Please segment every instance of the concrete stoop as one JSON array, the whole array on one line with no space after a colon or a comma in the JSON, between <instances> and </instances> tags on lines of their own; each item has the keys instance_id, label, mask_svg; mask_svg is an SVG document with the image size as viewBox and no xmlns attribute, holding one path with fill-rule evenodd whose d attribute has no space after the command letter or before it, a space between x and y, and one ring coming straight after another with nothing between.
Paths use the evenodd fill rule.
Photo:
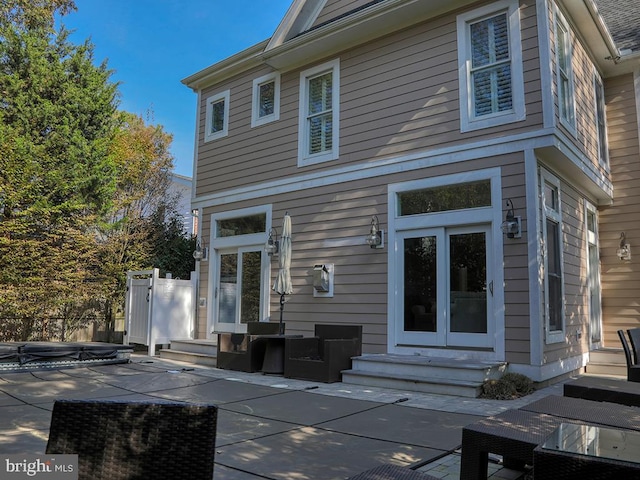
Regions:
<instances>
[{"instance_id":1,"label":"concrete stoop","mask_svg":"<svg viewBox=\"0 0 640 480\"><path fill-rule=\"evenodd\" d=\"M585 369L586 374L601 375L608 375L626 377L627 373L626 360L622 349L606 348L601 349L590 352L589 362Z\"/></svg>"},{"instance_id":2,"label":"concrete stoop","mask_svg":"<svg viewBox=\"0 0 640 480\"><path fill-rule=\"evenodd\" d=\"M506 370L506 362L490 362L404 355L380 354L370 354L356 357L352 360L352 369L342 372L342 383L421 392L451 395L474 398L478 397L481 392L482 385L486 380L499 378Z\"/></svg>"},{"instance_id":3,"label":"concrete stoop","mask_svg":"<svg viewBox=\"0 0 640 480\"><path fill-rule=\"evenodd\" d=\"M170 348L160 350L158 355L162 358L200 365L204 366L215 367L217 362L217 342L212 340L171 340Z\"/></svg>"}]
</instances>

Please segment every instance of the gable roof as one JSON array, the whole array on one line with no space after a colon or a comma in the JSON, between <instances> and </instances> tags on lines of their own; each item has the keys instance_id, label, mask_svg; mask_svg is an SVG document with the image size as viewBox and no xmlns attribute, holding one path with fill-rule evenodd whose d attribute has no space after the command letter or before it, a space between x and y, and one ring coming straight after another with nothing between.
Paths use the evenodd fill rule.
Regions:
<instances>
[{"instance_id":1,"label":"gable roof","mask_svg":"<svg viewBox=\"0 0 640 480\"><path fill-rule=\"evenodd\" d=\"M640 51L640 0L595 0L598 10L604 19L611 34L616 44L621 52L627 51L636 52Z\"/></svg>"}]
</instances>

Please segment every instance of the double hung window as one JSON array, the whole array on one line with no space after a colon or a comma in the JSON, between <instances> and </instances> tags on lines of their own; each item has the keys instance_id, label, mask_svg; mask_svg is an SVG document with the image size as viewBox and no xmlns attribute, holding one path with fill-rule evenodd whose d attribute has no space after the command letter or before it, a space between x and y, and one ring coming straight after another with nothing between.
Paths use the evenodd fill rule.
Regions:
<instances>
[{"instance_id":1,"label":"double hung window","mask_svg":"<svg viewBox=\"0 0 640 480\"><path fill-rule=\"evenodd\" d=\"M520 32L519 10L517 2L509 1L498 2L489 6L460 15L457 20L458 35L461 131L479 129L525 119Z\"/></svg>"},{"instance_id":2,"label":"double hung window","mask_svg":"<svg viewBox=\"0 0 640 480\"><path fill-rule=\"evenodd\" d=\"M566 21L560 12L556 11L556 42L557 88L558 104L560 121L572 130L575 130L575 112L574 85L572 66L572 48L571 37L569 27Z\"/></svg>"},{"instance_id":3,"label":"double hung window","mask_svg":"<svg viewBox=\"0 0 640 480\"><path fill-rule=\"evenodd\" d=\"M338 158L339 131L339 61L335 60L305 71L301 73L300 80L299 143L299 159L298 164L301 166L313 164Z\"/></svg>"}]
</instances>

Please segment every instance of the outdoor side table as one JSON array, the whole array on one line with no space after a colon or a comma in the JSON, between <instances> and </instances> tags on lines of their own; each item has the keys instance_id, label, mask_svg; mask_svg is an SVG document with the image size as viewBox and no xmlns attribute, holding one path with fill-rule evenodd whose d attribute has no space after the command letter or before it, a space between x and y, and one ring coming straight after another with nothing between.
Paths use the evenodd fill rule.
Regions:
<instances>
[{"instance_id":1,"label":"outdoor side table","mask_svg":"<svg viewBox=\"0 0 640 480\"><path fill-rule=\"evenodd\" d=\"M640 432L587 425L562 423L545 442L534 449L534 479L574 480L587 478L591 480L608 479L615 480L622 479L640 479Z\"/></svg>"},{"instance_id":2,"label":"outdoor side table","mask_svg":"<svg viewBox=\"0 0 640 480\"><path fill-rule=\"evenodd\" d=\"M540 444L558 427L561 422L558 418L551 415L519 410L508 410L497 415L480 420L464 427L462 434L462 457L460 478L465 480L488 479L488 453L503 455L505 467L516 468L525 464L533 465L533 451Z\"/></svg>"},{"instance_id":3,"label":"outdoor side table","mask_svg":"<svg viewBox=\"0 0 640 480\"><path fill-rule=\"evenodd\" d=\"M302 335L286 335L275 334L273 335L260 335L260 338L265 340L266 344L265 349L264 359L262 367L262 373L269 374L278 374L282 375L284 371L285 343L285 338L302 338Z\"/></svg>"}]
</instances>

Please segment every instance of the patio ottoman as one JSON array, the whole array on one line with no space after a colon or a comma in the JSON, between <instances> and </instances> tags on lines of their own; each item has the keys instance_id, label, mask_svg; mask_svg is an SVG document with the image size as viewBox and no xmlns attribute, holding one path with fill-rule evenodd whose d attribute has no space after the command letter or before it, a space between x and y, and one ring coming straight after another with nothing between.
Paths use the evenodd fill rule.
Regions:
<instances>
[{"instance_id":1,"label":"patio ottoman","mask_svg":"<svg viewBox=\"0 0 640 480\"><path fill-rule=\"evenodd\" d=\"M351 477L346 480L437 480L436 478L425 473L409 469L410 468L389 464L384 464Z\"/></svg>"}]
</instances>

